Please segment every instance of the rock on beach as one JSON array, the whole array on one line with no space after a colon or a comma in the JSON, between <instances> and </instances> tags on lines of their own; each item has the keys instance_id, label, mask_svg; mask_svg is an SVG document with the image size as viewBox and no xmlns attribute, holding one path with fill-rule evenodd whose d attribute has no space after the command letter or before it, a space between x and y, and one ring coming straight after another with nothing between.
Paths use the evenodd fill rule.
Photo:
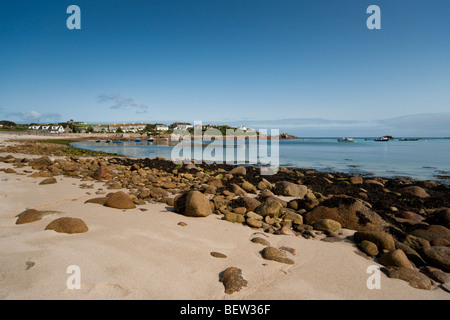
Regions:
<instances>
[{"instance_id":1,"label":"rock on beach","mask_svg":"<svg viewBox=\"0 0 450 320\"><path fill-rule=\"evenodd\" d=\"M108 196L103 206L119 209L132 209L136 208L136 206L126 193L122 192L123 191L119 191L115 193L113 193Z\"/></svg>"},{"instance_id":2,"label":"rock on beach","mask_svg":"<svg viewBox=\"0 0 450 320\"><path fill-rule=\"evenodd\" d=\"M236 292L238 292L245 286L247 286L248 281L244 279L242 275L242 270L235 267L228 267L221 273L219 281L222 282L225 288L225 293L228 294L232 294Z\"/></svg>"},{"instance_id":3,"label":"rock on beach","mask_svg":"<svg viewBox=\"0 0 450 320\"><path fill-rule=\"evenodd\" d=\"M198 191L194 190L180 195L175 198L174 205L175 212L188 216L195 217L206 217L212 213L211 205L209 199L202 193Z\"/></svg>"},{"instance_id":4,"label":"rock on beach","mask_svg":"<svg viewBox=\"0 0 450 320\"><path fill-rule=\"evenodd\" d=\"M48 224L45 230L53 230L59 233L65 233L70 234L79 233L83 233L88 231L88 227L82 219L77 218L63 217L64 218L59 218L55 220Z\"/></svg>"}]
</instances>

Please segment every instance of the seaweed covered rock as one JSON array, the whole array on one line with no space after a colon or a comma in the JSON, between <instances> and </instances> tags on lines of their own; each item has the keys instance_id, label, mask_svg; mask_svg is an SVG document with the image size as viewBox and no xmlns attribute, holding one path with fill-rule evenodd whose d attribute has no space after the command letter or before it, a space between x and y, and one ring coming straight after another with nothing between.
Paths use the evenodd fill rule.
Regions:
<instances>
[{"instance_id":1,"label":"seaweed covered rock","mask_svg":"<svg viewBox=\"0 0 450 320\"><path fill-rule=\"evenodd\" d=\"M308 212L304 216L304 220L306 224L313 225L316 221L324 219L331 219L340 223L343 228L346 228L359 231L382 231L390 225L384 220L363 201L349 196L335 196L330 199L323 201L321 205Z\"/></svg>"}]
</instances>

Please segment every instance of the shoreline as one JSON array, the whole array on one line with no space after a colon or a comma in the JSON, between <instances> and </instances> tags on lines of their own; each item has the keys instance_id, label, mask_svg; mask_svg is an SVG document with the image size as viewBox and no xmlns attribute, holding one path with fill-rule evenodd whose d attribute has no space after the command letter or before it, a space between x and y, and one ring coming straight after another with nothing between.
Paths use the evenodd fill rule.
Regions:
<instances>
[{"instance_id":1,"label":"shoreline","mask_svg":"<svg viewBox=\"0 0 450 320\"><path fill-rule=\"evenodd\" d=\"M228 165L177 165L164 159L136 159L112 156L51 155L53 150L39 150L37 146L35 154L0 152L3 209L0 219L2 241L0 271L0 299L234 299L300 300L305 299L450 299L450 295L436 278L438 273L444 280L449 271L428 257L429 248L447 248L445 240L449 232L441 208L450 207L449 187L434 181L410 181L403 179L366 178L336 173L324 173L313 170L282 168L275 176L260 176L257 168ZM393 266L386 265L384 254L403 251L413 268L400 268L426 282L419 274L431 279L427 289L412 288L418 283L392 276ZM380 252L373 256L368 255L354 237L355 232L381 232L395 239L395 247L386 251L378 245ZM180 194L197 191L207 198L212 211L206 217L191 217L182 212ZM77 234L66 234L44 229L57 217L73 217L86 221L89 231ZM218 275L231 266L240 268L247 284L231 294L224 292L224 284L218 281ZM65 269L69 264L78 264L84 271L81 290L69 290L65 287L67 276ZM250 240L258 237L269 241L271 247L281 248L285 258L292 260L292 265L262 257L265 246ZM134 209L118 209L98 204L119 191L125 192L134 205ZM27 209L58 211L31 223L16 225L17 215ZM366 286L367 268L374 264L385 270L381 274L382 290L369 290ZM320 228L317 222L326 219L340 223L338 229ZM416 186L415 192L425 191L428 196L399 191ZM42 180L55 177L56 183L41 185ZM210 252L221 252L226 258L211 257ZM14 143L2 139L0 149ZM426 241L423 234L434 233L435 238ZM49 162L43 156L49 151ZM421 238L412 244L408 240ZM131 275L140 274L139 280Z\"/></svg>"},{"instance_id":2,"label":"shoreline","mask_svg":"<svg viewBox=\"0 0 450 320\"><path fill-rule=\"evenodd\" d=\"M450 177L447 171L438 171L438 173L433 175L432 178L427 179L421 178L416 178L406 174L390 175L391 176L382 175L378 175L374 173L360 170L356 168L359 166L349 166L351 169L344 171L338 169L328 168L322 169L301 167L287 163L280 163L279 167L285 168L296 171L297 170L312 170L326 174L333 174L350 177L357 175L367 179L377 177L385 180L396 179L405 179L416 183L420 183L424 181L435 181L441 184L450 186ZM263 168L268 166L251 163L235 163L229 165L237 166L241 165L246 167ZM154 145L171 147L175 146L178 142L170 142L164 141L157 143L155 141ZM142 157L138 158L129 156L125 154L110 154L112 155L143 160L147 158ZM72 146L80 150L91 151L90 149L86 149L78 146ZM93 141L79 141L82 142L86 142L93 143ZM204 144L202 147L208 146L210 144ZM320 140L324 138L316 138ZM225 162L220 164L226 164Z\"/></svg>"}]
</instances>

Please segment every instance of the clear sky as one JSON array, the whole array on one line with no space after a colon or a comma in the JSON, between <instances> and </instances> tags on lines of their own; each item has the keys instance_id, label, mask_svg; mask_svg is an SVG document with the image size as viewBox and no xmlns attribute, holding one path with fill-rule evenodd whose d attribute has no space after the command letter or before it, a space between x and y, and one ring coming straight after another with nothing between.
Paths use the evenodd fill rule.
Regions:
<instances>
[{"instance_id":1,"label":"clear sky","mask_svg":"<svg viewBox=\"0 0 450 320\"><path fill-rule=\"evenodd\" d=\"M200 121L204 123L243 124L256 129L273 128L302 136L376 136L386 134L416 136L450 136L450 1L446 0L147 0L89 0L29 1L3 0L0 5L0 118L22 123L76 120L97 123L142 121L147 122ZM381 10L381 30L370 30L366 27L367 7L377 4ZM66 8L75 4L81 8L81 30L68 30Z\"/></svg>"}]
</instances>

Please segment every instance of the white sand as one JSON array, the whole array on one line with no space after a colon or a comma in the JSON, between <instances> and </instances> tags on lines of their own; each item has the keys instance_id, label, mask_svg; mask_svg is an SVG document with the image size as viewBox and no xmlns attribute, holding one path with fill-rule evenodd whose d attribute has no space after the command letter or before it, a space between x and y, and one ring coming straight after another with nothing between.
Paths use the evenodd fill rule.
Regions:
<instances>
[{"instance_id":1,"label":"white sand","mask_svg":"<svg viewBox=\"0 0 450 320\"><path fill-rule=\"evenodd\" d=\"M376 263L355 253L357 249L353 244L344 242L332 243L292 236L272 235L256 235L267 239L273 247L287 246L297 249L297 256L288 256L296 262L292 266L262 259L260 252L264 246L249 241L257 231L245 226L220 220L215 214L205 218L190 218L169 211L164 204L147 204L131 210L121 210L104 207L96 204L83 204L87 199L98 197L95 193L104 184L92 182L95 189L80 189L79 184L86 183L73 178L57 177L58 183L51 185L38 185L43 178L31 178L26 175L0 173L0 299L249 299L280 300L297 299L450 299L450 294L437 287L431 290L414 289L402 280L388 278L381 273L381 289L368 290L366 283L368 278L367 267ZM47 224L58 217L74 217L84 219L90 230L82 234L64 234L44 230ZM229 295L225 294L223 285L219 280L219 274L230 266L239 267L248 283L240 292ZM15 224L15 216L27 208L61 211L36 222L20 225ZM79 265L81 272L81 289L68 289L66 282L71 275L66 272L70 265ZM211 250L228 255L225 259L215 258L210 255ZM0 168L12 167L8 164L0 163ZM181 220L188 224L184 227L177 225ZM35 264L27 270L27 264ZM29 166L15 171L21 172ZM145 208L149 211L142 211L138 209Z\"/></svg>"}]
</instances>

